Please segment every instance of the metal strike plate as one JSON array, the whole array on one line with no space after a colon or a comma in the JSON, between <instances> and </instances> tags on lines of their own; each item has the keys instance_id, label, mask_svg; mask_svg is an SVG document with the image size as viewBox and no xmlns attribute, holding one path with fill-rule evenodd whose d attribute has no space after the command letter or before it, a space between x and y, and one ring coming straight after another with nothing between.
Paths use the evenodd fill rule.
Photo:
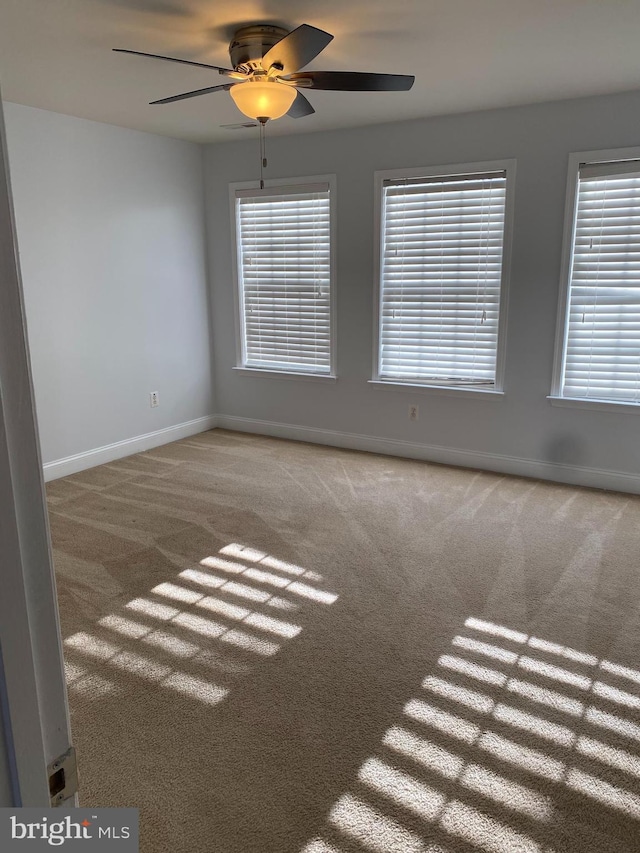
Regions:
<instances>
[{"instance_id":1,"label":"metal strike plate","mask_svg":"<svg viewBox=\"0 0 640 853\"><path fill-rule=\"evenodd\" d=\"M48 773L51 807L60 806L63 802L76 794L78 789L78 778L75 748L71 746L68 751L49 764Z\"/></svg>"}]
</instances>

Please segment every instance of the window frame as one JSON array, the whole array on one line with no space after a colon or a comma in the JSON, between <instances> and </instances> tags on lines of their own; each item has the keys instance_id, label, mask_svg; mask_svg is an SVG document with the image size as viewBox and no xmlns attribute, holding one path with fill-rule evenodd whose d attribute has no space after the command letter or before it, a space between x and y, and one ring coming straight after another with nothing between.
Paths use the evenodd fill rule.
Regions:
<instances>
[{"instance_id":1,"label":"window frame","mask_svg":"<svg viewBox=\"0 0 640 853\"><path fill-rule=\"evenodd\" d=\"M547 398L550 403L555 406L627 413L640 413L640 404L629 401L571 397L562 394L563 381L569 326L570 289L574 250L574 240L578 203L580 166L630 160L640 160L640 147L635 147L576 152L569 153L561 262L551 391Z\"/></svg>"},{"instance_id":2,"label":"window frame","mask_svg":"<svg viewBox=\"0 0 640 853\"><path fill-rule=\"evenodd\" d=\"M272 179L264 179L264 193L282 187L301 187L314 184L329 184L329 207L330 263L329 286L330 293L329 304L329 340L330 362L328 373L319 373L273 368L263 368L253 365L247 365L245 361L245 322L241 292L241 280L240 243L237 225L236 204L236 195L238 191L255 190L257 197L262 191L256 185L256 181L229 182L229 201L231 226L232 282L233 287L236 353L236 362L233 369L241 375L256 377L291 379L320 382L333 382L337 380L336 364L337 348L337 315L336 258L336 213L337 207L336 190L337 180L335 174L319 175Z\"/></svg>"},{"instance_id":3,"label":"window frame","mask_svg":"<svg viewBox=\"0 0 640 853\"><path fill-rule=\"evenodd\" d=\"M375 199L374 206L374 261L373 374L370 383L378 387L386 386L401 389L452 396L472 396L483 399L503 399L505 392L504 386L506 362L507 324L511 267L515 189L516 159L510 159L384 170L374 172ZM493 386L484 387L461 383L409 382L396 378L386 378L380 376L380 349L382 318L381 302L384 241L382 231L384 194L384 181L391 180L449 177L487 173L504 170L506 178L503 247L501 271L498 329L497 336L495 381Z\"/></svg>"}]
</instances>

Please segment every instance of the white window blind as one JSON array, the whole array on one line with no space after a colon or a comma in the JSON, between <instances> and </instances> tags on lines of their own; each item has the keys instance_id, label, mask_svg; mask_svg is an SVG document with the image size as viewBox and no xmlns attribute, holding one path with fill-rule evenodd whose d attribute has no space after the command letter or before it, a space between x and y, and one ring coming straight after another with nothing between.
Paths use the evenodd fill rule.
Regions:
<instances>
[{"instance_id":1,"label":"white window blind","mask_svg":"<svg viewBox=\"0 0 640 853\"><path fill-rule=\"evenodd\" d=\"M383 185L379 376L383 379L429 384L471 384L491 386L495 385L505 216L506 171L488 173L389 181Z\"/></svg>"},{"instance_id":2,"label":"white window blind","mask_svg":"<svg viewBox=\"0 0 640 853\"><path fill-rule=\"evenodd\" d=\"M242 366L282 371L327 374L331 373L331 270L329 185L315 184L236 192L236 215L242 337Z\"/></svg>"},{"instance_id":3,"label":"white window blind","mask_svg":"<svg viewBox=\"0 0 640 853\"><path fill-rule=\"evenodd\" d=\"M568 312L561 395L569 397L640 403L640 161L585 165L580 167L569 288Z\"/></svg>"}]
</instances>

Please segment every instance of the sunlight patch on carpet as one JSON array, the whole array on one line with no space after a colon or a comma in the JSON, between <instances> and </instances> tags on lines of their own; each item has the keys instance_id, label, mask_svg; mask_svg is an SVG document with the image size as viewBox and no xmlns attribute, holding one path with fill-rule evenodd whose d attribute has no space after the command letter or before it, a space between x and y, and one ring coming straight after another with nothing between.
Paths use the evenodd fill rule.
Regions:
<instances>
[{"instance_id":1,"label":"sunlight patch on carpet","mask_svg":"<svg viewBox=\"0 0 640 853\"><path fill-rule=\"evenodd\" d=\"M511 664L515 662L518 656L517 654L494 645L478 641L472 638L460 636L455 636L452 642L452 645L465 649L472 652Z\"/></svg>"},{"instance_id":2,"label":"sunlight patch on carpet","mask_svg":"<svg viewBox=\"0 0 640 853\"><path fill-rule=\"evenodd\" d=\"M334 806L329 816L329 821L344 834L357 840L374 853L423 853L424 848L420 836L408 830L396 821L378 812L361 800L351 795L345 795Z\"/></svg>"},{"instance_id":3,"label":"sunlight patch on carpet","mask_svg":"<svg viewBox=\"0 0 640 853\"><path fill-rule=\"evenodd\" d=\"M489 685L503 686L507 680L507 676L503 673L456 656L448 655L443 655L438 659L438 664L443 667L468 676Z\"/></svg>"},{"instance_id":4,"label":"sunlight patch on carpet","mask_svg":"<svg viewBox=\"0 0 640 853\"><path fill-rule=\"evenodd\" d=\"M402 722L390 726L382 738L379 755L372 755L361 764L356 783L364 793L346 792L329 813L328 824L373 853L445 851L448 836L485 853L556 853L547 841L550 831L572 834L562 815L567 789L580 796L587 811L606 824L614 812L640 822L640 728L638 717L640 694L629 691L640 682L640 672L568 646L471 616L465 623L466 631L453 636L451 649L437 659L438 670L426 676L421 684L430 701L415 696L404 705ZM324 840L319 836L299 853L323 851ZM625 690L605 680L606 676L624 681ZM488 657L496 661L496 669L480 663ZM425 825L421 833L416 834L416 817ZM607 744L605 732L618 740ZM519 677L524 669L529 680Z\"/></svg>"},{"instance_id":5,"label":"sunlight patch on carpet","mask_svg":"<svg viewBox=\"0 0 640 853\"><path fill-rule=\"evenodd\" d=\"M495 706L495 700L487 695L440 678L436 676L428 676L422 683L423 688L443 698L459 703L482 713L488 713L492 711Z\"/></svg>"},{"instance_id":6,"label":"sunlight patch on carpet","mask_svg":"<svg viewBox=\"0 0 640 853\"><path fill-rule=\"evenodd\" d=\"M159 685L208 705L219 704L229 693L231 688L203 676L203 670L214 669L239 677L253 670L233 655L271 657L280 651L282 642L291 641L303 631L302 625L281 619L255 608L264 606L281 611L301 611L301 602L288 597L289 593L306 600L307 608L316 603L332 604L338 595L291 578L322 579L319 574L255 549L233 543L219 550L223 556L209 556L201 560L198 568L185 568L177 574L177 583L167 579L153 587L146 596L135 598L123 604L120 611L107 614L96 620L96 633L78 632L64 640L65 655L78 655L79 662L65 660L68 688L87 698L96 698L121 689L119 685L86 665L91 662L115 669L123 675ZM233 654L225 656L214 652L216 643L223 643ZM218 576L212 570L243 577L242 583ZM275 597L264 585L276 587L281 594ZM102 634L116 638L117 643L104 638ZM202 611L215 615L216 619L202 615ZM218 590L215 596L210 594L211 589Z\"/></svg>"}]
</instances>

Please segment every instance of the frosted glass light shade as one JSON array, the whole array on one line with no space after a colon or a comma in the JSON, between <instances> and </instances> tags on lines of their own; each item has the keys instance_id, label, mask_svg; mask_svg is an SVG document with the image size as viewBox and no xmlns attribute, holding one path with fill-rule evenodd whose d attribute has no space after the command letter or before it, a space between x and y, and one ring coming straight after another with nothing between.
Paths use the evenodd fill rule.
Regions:
<instances>
[{"instance_id":1,"label":"frosted glass light shade","mask_svg":"<svg viewBox=\"0 0 640 853\"><path fill-rule=\"evenodd\" d=\"M273 81L261 80L250 80L244 83L233 85L229 92L239 110L248 117L254 119L264 118L269 119L277 119L287 113L296 97L297 93L294 87Z\"/></svg>"}]
</instances>

